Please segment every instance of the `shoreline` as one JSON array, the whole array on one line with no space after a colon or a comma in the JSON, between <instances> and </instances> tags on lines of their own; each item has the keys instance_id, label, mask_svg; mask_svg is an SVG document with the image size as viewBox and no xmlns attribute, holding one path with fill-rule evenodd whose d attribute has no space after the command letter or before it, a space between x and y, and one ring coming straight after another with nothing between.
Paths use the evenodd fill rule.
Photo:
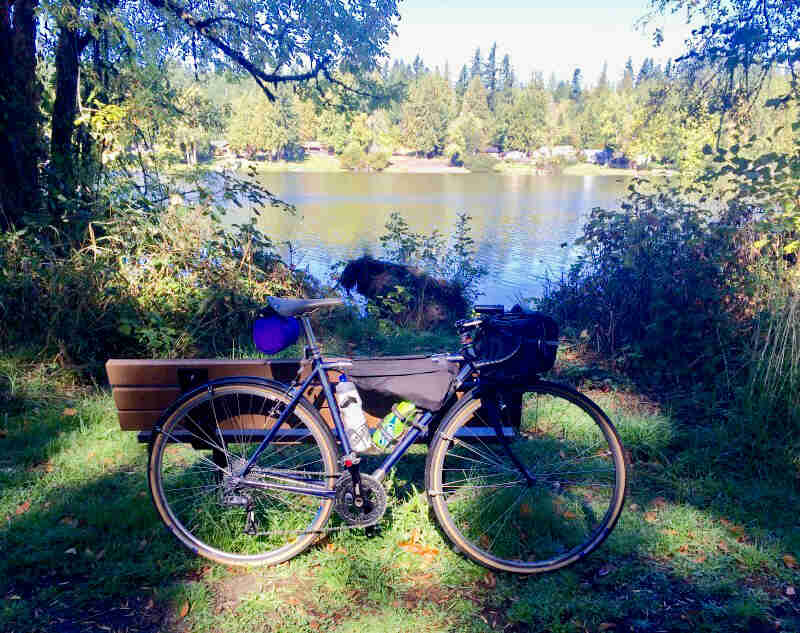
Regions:
<instances>
[{"instance_id":1,"label":"shoreline","mask_svg":"<svg viewBox=\"0 0 800 633\"><path fill-rule=\"evenodd\" d=\"M212 169L219 169L231 168L239 170L252 167L258 172L333 172L411 174L455 174L494 173L500 175L521 175L544 176L549 175L639 177L673 173L664 169L643 169L639 170L611 168L588 163L579 163L566 166L560 171L538 168L529 163L497 161L492 170L473 172L464 167L451 166L446 159L438 158L429 159L404 156L391 156L388 168L379 171L365 170L348 170L341 168L339 160L335 155L313 154L301 161L263 161L229 157L216 158L208 162L207 166Z\"/></svg>"}]
</instances>

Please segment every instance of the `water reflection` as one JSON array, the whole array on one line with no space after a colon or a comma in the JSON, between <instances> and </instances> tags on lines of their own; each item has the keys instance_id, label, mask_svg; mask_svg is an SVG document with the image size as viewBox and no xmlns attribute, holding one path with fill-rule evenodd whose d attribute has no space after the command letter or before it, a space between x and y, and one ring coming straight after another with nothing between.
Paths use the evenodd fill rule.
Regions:
<instances>
[{"instance_id":1,"label":"water reflection","mask_svg":"<svg viewBox=\"0 0 800 633\"><path fill-rule=\"evenodd\" d=\"M326 280L332 263L370 252L380 256L379 238L391 211L401 212L413 230L427 232L436 228L448 234L460 212L466 212L473 216L473 236L476 241L478 261L490 271L484 280L482 302L512 304L517 298L535 295L541 288L544 273L559 274L575 260L576 252L572 245L592 207L612 207L624 192L626 183L617 178L596 176L545 176L478 174L388 174L291 172L262 174L259 179L270 191L297 206L299 216L291 217L271 210L263 214L259 225L276 242L291 242L296 261L316 276ZM241 221L246 211L231 211L231 222ZM288 249L282 244L284 256Z\"/></svg>"}]
</instances>

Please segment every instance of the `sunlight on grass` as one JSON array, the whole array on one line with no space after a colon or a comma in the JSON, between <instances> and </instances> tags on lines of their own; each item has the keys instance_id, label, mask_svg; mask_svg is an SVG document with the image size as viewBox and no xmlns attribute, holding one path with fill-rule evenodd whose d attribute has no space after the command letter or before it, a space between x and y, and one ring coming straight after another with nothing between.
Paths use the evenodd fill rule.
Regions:
<instances>
[{"instance_id":1,"label":"sunlight on grass","mask_svg":"<svg viewBox=\"0 0 800 633\"><path fill-rule=\"evenodd\" d=\"M555 574L525 579L491 573L455 552L430 517L422 479L426 447L416 446L386 481L391 506L378 529L368 534L358 530L332 533L304 554L281 566L241 571L210 563L183 550L159 522L148 495L145 477L146 452L132 433L120 433L110 396L105 393L74 393L54 387L47 372L20 371L5 365L5 372L15 371L14 397L0 443L0 515L6 519L0 531L0 629L50 629L80 614L134 614L130 631L149 626L162 630L223 631L491 631L519 623L537 630L562 631L599 630L603 622L619 628L728 631L742 621L789 631L800 629L786 588L800 586L796 561L800 556L800 535L795 521L798 493L784 482L753 481L719 470L707 449L689 443L674 419L629 399L604 394L597 398L615 423L633 458L633 478L625 511L608 541L584 562Z\"/></svg>"}]
</instances>

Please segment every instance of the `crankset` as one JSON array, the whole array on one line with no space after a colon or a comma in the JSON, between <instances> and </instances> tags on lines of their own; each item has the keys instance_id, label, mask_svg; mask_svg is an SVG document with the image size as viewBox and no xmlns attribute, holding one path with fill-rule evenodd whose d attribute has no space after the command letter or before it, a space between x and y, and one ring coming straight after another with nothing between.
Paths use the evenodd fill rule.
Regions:
<instances>
[{"instance_id":1,"label":"crankset","mask_svg":"<svg viewBox=\"0 0 800 633\"><path fill-rule=\"evenodd\" d=\"M335 501L334 508L337 514L349 525L359 527L374 525L385 513L387 505L387 496L384 488L380 481L366 474L360 474L361 488L361 500L354 494L352 477L349 472L344 472L335 485Z\"/></svg>"}]
</instances>

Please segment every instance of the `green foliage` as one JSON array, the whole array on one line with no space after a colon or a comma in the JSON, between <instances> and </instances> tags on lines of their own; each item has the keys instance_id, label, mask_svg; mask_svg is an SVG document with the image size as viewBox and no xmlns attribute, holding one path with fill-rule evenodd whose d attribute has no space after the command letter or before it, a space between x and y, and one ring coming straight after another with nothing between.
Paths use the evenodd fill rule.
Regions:
<instances>
[{"instance_id":1,"label":"green foliage","mask_svg":"<svg viewBox=\"0 0 800 633\"><path fill-rule=\"evenodd\" d=\"M467 300L473 302L479 295L478 284L486 272L485 268L475 264L475 242L471 235L471 216L459 213L449 241L435 228L430 234L417 233L412 231L401 214L394 211L385 225L386 232L381 236L380 241L388 260L403 264L420 268L436 278L445 280L456 285ZM398 295L392 299L396 301L402 298Z\"/></svg>"},{"instance_id":2,"label":"green foliage","mask_svg":"<svg viewBox=\"0 0 800 633\"><path fill-rule=\"evenodd\" d=\"M441 154L445 146L445 139L448 125L453 113L454 105L454 91L449 82L437 75L425 74L410 85L408 93L408 99L403 110L403 128L405 142L416 151L430 155Z\"/></svg>"},{"instance_id":3,"label":"green foliage","mask_svg":"<svg viewBox=\"0 0 800 633\"><path fill-rule=\"evenodd\" d=\"M292 96L288 90L278 90L276 102L270 102L264 95L254 91L247 94L233 104L233 115L230 122L227 137L232 148L244 151L251 155L258 150L266 151L273 159L285 157L299 140L298 123Z\"/></svg>"},{"instance_id":4,"label":"green foliage","mask_svg":"<svg viewBox=\"0 0 800 633\"><path fill-rule=\"evenodd\" d=\"M271 242L251 224L226 230L208 207L187 208L175 205L157 214L122 215L92 229L85 246L64 257L23 232L3 235L0 253L0 338L5 346L21 340L61 355L63 362L97 371L107 358L116 356L169 358L222 353L248 339L252 317L268 295L298 295L304 289L303 277L287 269L273 252Z\"/></svg>"}]
</instances>

